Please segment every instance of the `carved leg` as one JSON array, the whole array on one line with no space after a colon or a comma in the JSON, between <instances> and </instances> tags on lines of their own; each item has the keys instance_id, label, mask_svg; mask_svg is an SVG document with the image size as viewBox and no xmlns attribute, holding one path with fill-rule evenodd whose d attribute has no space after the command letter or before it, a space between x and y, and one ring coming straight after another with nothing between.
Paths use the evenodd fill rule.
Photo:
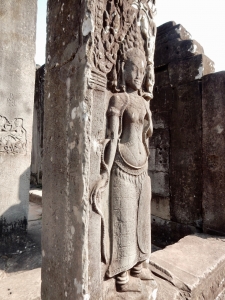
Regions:
<instances>
[{"instance_id":1,"label":"carved leg","mask_svg":"<svg viewBox=\"0 0 225 300\"><path fill-rule=\"evenodd\" d=\"M117 275L116 278L116 283L119 285L123 285L127 283L128 283L129 279L129 275L127 271L123 272Z\"/></svg>"},{"instance_id":2,"label":"carved leg","mask_svg":"<svg viewBox=\"0 0 225 300\"><path fill-rule=\"evenodd\" d=\"M121 273L116 276L116 282L118 289L118 291L123 292L141 292L141 281L139 278L135 278L129 277L129 275L127 271Z\"/></svg>"},{"instance_id":3,"label":"carved leg","mask_svg":"<svg viewBox=\"0 0 225 300\"><path fill-rule=\"evenodd\" d=\"M140 278L142 280L153 280L152 274L151 273L149 269L145 268L143 268L143 263L141 262L137 263L131 270L131 275L134 277Z\"/></svg>"}]
</instances>

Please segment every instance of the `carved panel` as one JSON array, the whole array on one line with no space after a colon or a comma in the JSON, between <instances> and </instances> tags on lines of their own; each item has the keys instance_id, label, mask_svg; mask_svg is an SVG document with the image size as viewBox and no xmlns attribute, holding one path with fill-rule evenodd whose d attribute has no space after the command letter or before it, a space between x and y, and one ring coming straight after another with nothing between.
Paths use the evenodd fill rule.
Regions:
<instances>
[{"instance_id":1,"label":"carved panel","mask_svg":"<svg viewBox=\"0 0 225 300\"><path fill-rule=\"evenodd\" d=\"M27 142L27 135L26 131L23 126L23 119L19 118L15 118L14 120L10 122L6 117L0 115L0 154L4 153L7 154L26 154Z\"/></svg>"},{"instance_id":2,"label":"carved panel","mask_svg":"<svg viewBox=\"0 0 225 300\"><path fill-rule=\"evenodd\" d=\"M156 13L155 4L155 0L128 0L124 1L118 0L108 0L110 1L99 0L96 5L95 29L94 36L94 47L92 61L92 71L96 73L96 69L102 77L108 78L108 89L114 92L124 91L123 72L124 56L128 49L133 48L138 48L145 51L147 64L146 71L145 82L143 86L143 94L145 98L152 99L152 88L154 84L154 55L156 32L156 26L153 20L153 18ZM99 83L101 91L104 81L100 80ZM92 76L96 79L96 74Z\"/></svg>"},{"instance_id":3,"label":"carved panel","mask_svg":"<svg viewBox=\"0 0 225 300\"><path fill-rule=\"evenodd\" d=\"M151 184L147 173L149 152L148 145L148 139L152 134L152 123L148 100L152 99L152 91L154 83L154 65L153 61L155 44L156 28L153 18L155 14L155 2L146 0L100 0L96 3L95 24L95 29L93 33L93 48L91 62L91 75L88 80L89 87L98 91L93 93L93 101L101 104L102 108L98 108L102 116L93 118L94 130L98 132L105 122L106 140L100 140L98 136L91 136L97 139L102 150L101 167L96 159L95 169L101 172L93 172L97 182L93 188L91 195L91 201L94 211L100 215L102 222L102 260L105 264L106 277L116 277L116 283L124 291L137 291L140 278L148 281L151 277L150 272L141 265L143 261L149 259L150 251L150 214ZM134 281L128 275L128 269L135 278L137 286L133 285ZM93 105L93 117L95 106ZM107 119L103 122L103 118Z\"/></svg>"}]
</instances>

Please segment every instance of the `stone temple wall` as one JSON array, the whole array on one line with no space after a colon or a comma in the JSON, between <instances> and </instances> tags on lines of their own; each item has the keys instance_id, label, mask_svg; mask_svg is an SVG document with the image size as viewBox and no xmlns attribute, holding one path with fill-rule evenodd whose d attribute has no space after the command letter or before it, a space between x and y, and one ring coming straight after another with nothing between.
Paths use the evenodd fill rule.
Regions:
<instances>
[{"instance_id":1,"label":"stone temple wall","mask_svg":"<svg viewBox=\"0 0 225 300\"><path fill-rule=\"evenodd\" d=\"M152 210L152 227L153 243L164 246L177 241L185 235L197 232L207 231L208 223L215 219L220 208L224 205L220 194L220 205L214 205L217 187L219 184L213 184L217 180L210 181L214 173L208 174L209 167L205 161L210 146L212 151L210 159L214 159L215 148L222 150L224 143L222 119L223 95L224 73L214 73L214 63L204 53L202 46L196 41L191 39L191 36L183 26L174 22L169 22L158 27L155 57L155 74L156 80L151 108L153 114L154 132L153 137L150 142L151 158L149 166L153 189ZM216 226L211 226L215 232L225 233L225 225L218 221ZM221 166L218 167L218 162L222 163L223 157L218 153L217 167L222 170L217 173L218 179L225 177ZM213 126L221 133L218 137L211 135L215 132L211 128L211 122L208 118L216 119ZM224 190L222 182L219 191ZM207 138L210 133L212 138ZM218 143L221 147L215 147ZM217 89L212 88L216 86L217 81ZM209 193L209 189L214 192ZM222 115L217 117L218 113Z\"/></svg>"},{"instance_id":2,"label":"stone temple wall","mask_svg":"<svg viewBox=\"0 0 225 300\"><path fill-rule=\"evenodd\" d=\"M29 203L30 171L32 138L33 106L34 92L35 68L34 60L35 52L36 19L37 5L37 0L31 0L18 1L8 0L1 0L0 3L0 253L10 252L24 247L23 242L23 237L26 231Z\"/></svg>"},{"instance_id":3,"label":"stone temple wall","mask_svg":"<svg viewBox=\"0 0 225 300\"><path fill-rule=\"evenodd\" d=\"M42 171L43 149L43 137L44 115L44 83L45 69L45 65L44 65L36 69L35 91L34 100L33 126L32 145L32 152L31 175L31 184L36 186L42 184Z\"/></svg>"}]
</instances>

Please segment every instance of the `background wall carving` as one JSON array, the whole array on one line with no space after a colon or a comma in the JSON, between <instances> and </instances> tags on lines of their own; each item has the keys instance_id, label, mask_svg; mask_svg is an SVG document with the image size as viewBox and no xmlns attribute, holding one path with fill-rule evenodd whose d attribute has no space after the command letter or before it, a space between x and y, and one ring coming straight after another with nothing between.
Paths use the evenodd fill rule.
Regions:
<instances>
[{"instance_id":1,"label":"background wall carving","mask_svg":"<svg viewBox=\"0 0 225 300\"><path fill-rule=\"evenodd\" d=\"M14 118L11 122L5 117L0 115L0 153L15 154L26 154L26 153L27 142L26 131L23 126L23 119L19 118Z\"/></svg>"}]
</instances>

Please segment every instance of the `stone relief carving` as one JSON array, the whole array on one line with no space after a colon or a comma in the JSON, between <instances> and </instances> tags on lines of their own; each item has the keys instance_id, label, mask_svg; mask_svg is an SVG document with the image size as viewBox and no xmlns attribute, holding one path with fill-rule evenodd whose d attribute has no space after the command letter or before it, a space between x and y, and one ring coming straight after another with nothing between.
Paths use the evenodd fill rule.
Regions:
<instances>
[{"instance_id":1,"label":"stone relief carving","mask_svg":"<svg viewBox=\"0 0 225 300\"><path fill-rule=\"evenodd\" d=\"M156 32L156 28L153 18L156 12L155 7L155 1L139 0L111 0L107 1L99 0L97 4L94 40L92 75L89 81L89 86L93 88L93 82L96 89L108 89L112 95L110 99L106 115L107 123L106 138L104 142L102 154L101 178L92 190L91 198L95 211L102 217L102 256L107 266L106 277L115 277L117 285L121 291L140 291L140 280L152 280L150 270L143 267L143 262L149 259L151 250L150 239L150 213L151 185L148 173L148 141L153 129L150 109L148 100L152 100L152 93L154 82L154 65L153 61ZM102 205L105 199L104 192L108 188L109 208L109 221L107 224ZM106 235L108 231L110 246L106 243Z\"/></svg>"},{"instance_id":2,"label":"stone relief carving","mask_svg":"<svg viewBox=\"0 0 225 300\"><path fill-rule=\"evenodd\" d=\"M12 122L9 122L6 117L0 115L0 153L13 154L26 154L26 148L27 142L26 131L23 126L23 119L19 118L15 118Z\"/></svg>"}]
</instances>

